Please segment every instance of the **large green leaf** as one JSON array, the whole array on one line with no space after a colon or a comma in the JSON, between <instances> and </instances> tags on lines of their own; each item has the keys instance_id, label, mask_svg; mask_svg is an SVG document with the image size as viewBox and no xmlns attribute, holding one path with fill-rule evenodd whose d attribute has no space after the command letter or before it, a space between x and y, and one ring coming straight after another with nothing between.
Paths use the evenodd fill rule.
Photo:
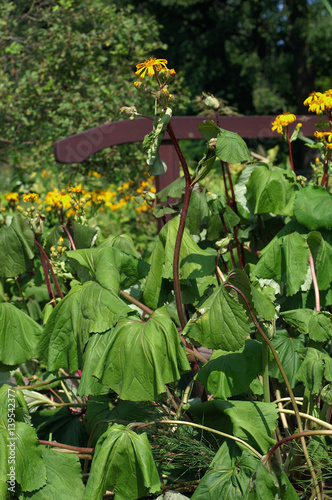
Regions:
<instances>
[{"instance_id":1,"label":"large green leaf","mask_svg":"<svg viewBox=\"0 0 332 500\"><path fill-rule=\"evenodd\" d=\"M285 472L274 467L273 472L270 472L264 465L262 461L259 461L256 469L251 479L249 487L243 500L286 500L298 500L299 496L294 488L291 484Z\"/></svg>"},{"instance_id":2,"label":"large green leaf","mask_svg":"<svg viewBox=\"0 0 332 500\"><path fill-rule=\"evenodd\" d=\"M237 133L231 132L220 128L220 132L217 137L216 148L216 154L222 161L230 163L248 162L252 161L251 155L245 142Z\"/></svg>"},{"instance_id":3,"label":"large green leaf","mask_svg":"<svg viewBox=\"0 0 332 500\"><path fill-rule=\"evenodd\" d=\"M209 348L216 349L221 349L225 351L236 351L244 346L245 341L248 336L250 331L250 327L245 310L241 304L236 301L223 287L220 287L204 302L198 312L201 315L195 319L191 319L184 328L183 334Z\"/></svg>"},{"instance_id":4,"label":"large green leaf","mask_svg":"<svg viewBox=\"0 0 332 500\"><path fill-rule=\"evenodd\" d=\"M298 329L300 333L308 334L311 339L318 342L324 342L332 338L332 333L331 316L329 313L325 313L308 309L297 309L283 312L281 314L284 320L289 324Z\"/></svg>"},{"instance_id":5,"label":"large green leaf","mask_svg":"<svg viewBox=\"0 0 332 500\"><path fill-rule=\"evenodd\" d=\"M310 185L300 191L297 195L294 204L294 214L298 222L302 224L311 230L324 229L332 229L332 197L326 189L320 186L312 186Z\"/></svg>"},{"instance_id":6,"label":"large green leaf","mask_svg":"<svg viewBox=\"0 0 332 500\"><path fill-rule=\"evenodd\" d=\"M144 277L148 271L149 267L147 263L140 259L122 251L115 247L111 246L102 246L94 249L85 249L72 251L68 251L67 255L71 260L72 266L80 272L81 267L89 271L90 279L95 279L101 285L108 290L118 293L120 286L126 288L134 283L140 278ZM84 273L83 278L87 275Z\"/></svg>"},{"instance_id":7,"label":"large green leaf","mask_svg":"<svg viewBox=\"0 0 332 500\"><path fill-rule=\"evenodd\" d=\"M165 384L179 380L180 372L189 371L190 369L176 326L170 318L165 307L155 311L145 323L138 318L132 317L120 320L113 331L107 333L107 345L94 373L101 383L108 386L118 393L120 398L135 401L154 400L165 392Z\"/></svg>"},{"instance_id":8,"label":"large green leaf","mask_svg":"<svg viewBox=\"0 0 332 500\"><path fill-rule=\"evenodd\" d=\"M216 138L219 134L221 130L216 124L213 120L204 120L198 125L198 129L201 134L206 141L208 141L213 138Z\"/></svg>"},{"instance_id":9,"label":"large green leaf","mask_svg":"<svg viewBox=\"0 0 332 500\"><path fill-rule=\"evenodd\" d=\"M211 393L217 398L224 399L241 394L247 391L250 384L262 370L262 344L256 340L247 339L244 347L237 352L229 353L222 351L215 351L210 359L201 369L195 378Z\"/></svg>"},{"instance_id":10,"label":"large green leaf","mask_svg":"<svg viewBox=\"0 0 332 500\"><path fill-rule=\"evenodd\" d=\"M149 493L155 493L160 490L160 482L158 472L155 465L149 443L145 433L139 435L122 425L114 424L99 438L96 446L89 477L84 495L84 500L92 500L101 499L108 489L114 491L116 500L136 500Z\"/></svg>"},{"instance_id":11,"label":"large green leaf","mask_svg":"<svg viewBox=\"0 0 332 500\"><path fill-rule=\"evenodd\" d=\"M272 342L273 346L277 351L278 355L292 388L294 388L296 384L296 374L301 362L300 358L297 351L305 346L305 339L303 335L294 335L290 336L287 330L281 329L283 330L277 330ZM272 361L269 371L271 377L275 377L281 382L283 382L283 378L275 361Z\"/></svg>"},{"instance_id":12,"label":"large green leaf","mask_svg":"<svg viewBox=\"0 0 332 500\"><path fill-rule=\"evenodd\" d=\"M186 222L186 227L190 234L199 235L202 230L202 225L207 226L208 215L209 215L208 205L205 192L201 192L195 189L192 193L189 206L188 211Z\"/></svg>"},{"instance_id":13,"label":"large green leaf","mask_svg":"<svg viewBox=\"0 0 332 500\"><path fill-rule=\"evenodd\" d=\"M21 485L22 490L30 492L41 488L46 482L46 468L42 458L41 450L38 446L38 441L36 431L28 424L17 421L12 431L10 427L6 428L1 422L0 427L0 493L4 493L4 485L8 489L7 481L11 466L15 465L15 480ZM1 496L1 498L6 498L6 496Z\"/></svg>"},{"instance_id":14,"label":"large green leaf","mask_svg":"<svg viewBox=\"0 0 332 500\"><path fill-rule=\"evenodd\" d=\"M247 204L251 212L255 214L260 214L271 213L279 215L293 215L293 205L295 196L299 189L299 185L296 181L295 174L278 167L270 167L265 164L259 164L253 171L247 184Z\"/></svg>"},{"instance_id":15,"label":"large green leaf","mask_svg":"<svg viewBox=\"0 0 332 500\"><path fill-rule=\"evenodd\" d=\"M278 235L262 250L259 261L252 272L259 278L273 279L277 281L284 281L286 284L286 295L289 296L293 295L300 290L301 286L305 283L309 262L309 249L307 244L305 238L296 232L284 236Z\"/></svg>"},{"instance_id":16,"label":"large green leaf","mask_svg":"<svg viewBox=\"0 0 332 500\"><path fill-rule=\"evenodd\" d=\"M135 257L139 258L140 256L139 252L136 249L134 243L132 239L129 235L125 234L121 234L119 235L115 235L107 237L98 247L99 248L109 247L113 247L118 249L125 253L129 254Z\"/></svg>"},{"instance_id":17,"label":"large green leaf","mask_svg":"<svg viewBox=\"0 0 332 500\"><path fill-rule=\"evenodd\" d=\"M43 462L46 468L47 479L45 485L40 489L31 493L24 492L19 495L20 500L30 499L37 500L48 500L52 499L63 500L73 499L78 500L82 500L84 491L84 487L81 476L82 472L78 457L74 454L65 454L41 446Z\"/></svg>"},{"instance_id":18,"label":"large green leaf","mask_svg":"<svg viewBox=\"0 0 332 500\"><path fill-rule=\"evenodd\" d=\"M19 215L5 218L7 225L0 228L0 277L7 278L16 276L23 273L31 264L31 260L34 256L34 234L27 220Z\"/></svg>"},{"instance_id":19,"label":"large green leaf","mask_svg":"<svg viewBox=\"0 0 332 500\"><path fill-rule=\"evenodd\" d=\"M249 487L251 477L256 468L258 460L257 457L251 455L246 451L241 451L234 442L225 442L219 449L210 465L209 469L201 480L192 498L194 500L214 500L218 499L237 500L242 500L246 491Z\"/></svg>"},{"instance_id":20,"label":"large green leaf","mask_svg":"<svg viewBox=\"0 0 332 500\"><path fill-rule=\"evenodd\" d=\"M313 257L315 269L316 276L318 284L320 290L327 290L330 286L332 279L332 245L327 241L323 237L321 233L316 231L308 233L307 240L308 244Z\"/></svg>"},{"instance_id":21,"label":"large green leaf","mask_svg":"<svg viewBox=\"0 0 332 500\"><path fill-rule=\"evenodd\" d=\"M268 403L245 401L224 401L216 399L203 404L199 403L191 406L189 411L194 417L195 421L203 422L207 426L235 436L248 443L258 451L265 453L276 441L270 437L275 430L278 417L277 406L273 403Z\"/></svg>"},{"instance_id":22,"label":"large green leaf","mask_svg":"<svg viewBox=\"0 0 332 500\"><path fill-rule=\"evenodd\" d=\"M42 327L25 313L9 303L0 303L0 362L9 365L14 365L23 363L35 355L35 351L38 340L42 332Z\"/></svg>"},{"instance_id":23,"label":"large green leaf","mask_svg":"<svg viewBox=\"0 0 332 500\"><path fill-rule=\"evenodd\" d=\"M324 352L312 347L307 347L298 351L303 360L297 372L296 377L299 381L302 381L306 388L310 390L314 394L318 394L321 385L324 377L327 381L332 382L332 360L329 355Z\"/></svg>"},{"instance_id":24,"label":"large green leaf","mask_svg":"<svg viewBox=\"0 0 332 500\"><path fill-rule=\"evenodd\" d=\"M93 334L89 340L83 355L83 366L81 379L77 392L79 396L87 395L98 395L107 394L109 391L108 387L103 386L93 375L95 369L106 347L107 337L105 334Z\"/></svg>"},{"instance_id":25,"label":"large green leaf","mask_svg":"<svg viewBox=\"0 0 332 500\"><path fill-rule=\"evenodd\" d=\"M87 282L82 286L75 287L53 310L46 324L44 333L37 346L38 358L48 364L48 370L53 371L59 368L67 368L70 372L74 372L82 366L82 353L91 333L102 333L113 327L121 316L125 316L131 309L115 294L107 290L95 282Z\"/></svg>"},{"instance_id":26,"label":"large green leaf","mask_svg":"<svg viewBox=\"0 0 332 500\"><path fill-rule=\"evenodd\" d=\"M179 225L179 218L177 217L167 223L162 229L159 234L152 252L150 264L150 270L147 277L143 293L145 303L153 309L157 308L162 285L163 278L173 280L173 260L175 243ZM193 279L205 276L213 273L215 266L215 255L210 254L198 246L185 229L183 236L180 253L180 263L179 276L181 280Z\"/></svg>"}]
</instances>

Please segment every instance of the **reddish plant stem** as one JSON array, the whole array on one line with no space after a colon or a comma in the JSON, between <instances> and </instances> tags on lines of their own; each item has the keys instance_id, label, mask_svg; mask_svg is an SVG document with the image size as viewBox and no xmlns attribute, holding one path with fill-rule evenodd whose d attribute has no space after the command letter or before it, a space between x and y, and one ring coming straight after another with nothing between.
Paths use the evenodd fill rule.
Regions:
<instances>
[{"instance_id":1,"label":"reddish plant stem","mask_svg":"<svg viewBox=\"0 0 332 500\"><path fill-rule=\"evenodd\" d=\"M237 268L231 243L230 241L228 244L228 246L231 258L234 268ZM220 216L224 229L226 236L227 236L229 232L228 231L224 218L222 214L220 214Z\"/></svg>"},{"instance_id":2,"label":"reddish plant stem","mask_svg":"<svg viewBox=\"0 0 332 500\"><path fill-rule=\"evenodd\" d=\"M120 295L122 296L128 301L136 305L144 311L144 313L148 314L150 316L152 315L154 311L140 302L136 299L131 296L127 293L122 290L119 291Z\"/></svg>"},{"instance_id":3,"label":"reddish plant stem","mask_svg":"<svg viewBox=\"0 0 332 500\"><path fill-rule=\"evenodd\" d=\"M184 174L186 186L185 187L185 191L178 231L175 243L173 262L173 276L174 290L176 305L181 327L183 329L186 324L183 308L179 275L179 265L181 244L184 232L186 219L188 211L192 190L190 173L189 172L188 166L173 130L171 123L166 127L180 161Z\"/></svg>"},{"instance_id":4,"label":"reddish plant stem","mask_svg":"<svg viewBox=\"0 0 332 500\"><path fill-rule=\"evenodd\" d=\"M41 253L44 257L52 277L54 283L58 293L59 297L62 298L64 297L59 285L59 284L55 275L51 264L47 255L45 251L36 238L35 237L35 242L39 248Z\"/></svg>"},{"instance_id":5,"label":"reddish plant stem","mask_svg":"<svg viewBox=\"0 0 332 500\"><path fill-rule=\"evenodd\" d=\"M293 158L291 142L290 140L288 126L286 128L286 134L288 143L290 159L291 164L291 168L293 172L295 171L294 168Z\"/></svg>"},{"instance_id":6,"label":"reddish plant stem","mask_svg":"<svg viewBox=\"0 0 332 500\"><path fill-rule=\"evenodd\" d=\"M68 221L63 225L62 226L66 233L69 239L72 249L72 250L76 250L76 247L71 235L67 227Z\"/></svg>"},{"instance_id":7,"label":"reddish plant stem","mask_svg":"<svg viewBox=\"0 0 332 500\"><path fill-rule=\"evenodd\" d=\"M326 157L324 165L324 171L321 182L321 186L326 187L327 187L328 179L328 174L327 176L328 170L328 160Z\"/></svg>"},{"instance_id":8,"label":"reddish plant stem","mask_svg":"<svg viewBox=\"0 0 332 500\"><path fill-rule=\"evenodd\" d=\"M80 453L94 454L94 448L88 448L78 447L70 445L55 442L42 440L38 440L40 444L47 445L64 449L66 449Z\"/></svg>"},{"instance_id":9,"label":"reddish plant stem","mask_svg":"<svg viewBox=\"0 0 332 500\"><path fill-rule=\"evenodd\" d=\"M37 242L36 238L35 241L39 249L41 257L41 261L45 278L45 280L50 300L53 307L53 308L56 306L55 297L51 284L48 273L47 265L43 251L41 245Z\"/></svg>"},{"instance_id":10,"label":"reddish plant stem","mask_svg":"<svg viewBox=\"0 0 332 500\"><path fill-rule=\"evenodd\" d=\"M263 462L267 463L268 462L270 461L275 451L281 446L287 442L296 439L302 438L306 436L321 435L330 435L332 434L332 430L307 430L309 431L304 431L288 436L287 436L276 443L268 452L263 458Z\"/></svg>"}]
</instances>

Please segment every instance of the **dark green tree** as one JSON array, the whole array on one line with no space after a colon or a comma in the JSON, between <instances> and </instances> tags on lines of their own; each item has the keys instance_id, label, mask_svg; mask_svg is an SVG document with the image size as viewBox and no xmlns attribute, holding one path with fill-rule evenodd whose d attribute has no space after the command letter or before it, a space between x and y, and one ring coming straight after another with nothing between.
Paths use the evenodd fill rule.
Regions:
<instances>
[{"instance_id":1,"label":"dark green tree","mask_svg":"<svg viewBox=\"0 0 332 500\"><path fill-rule=\"evenodd\" d=\"M21 180L25 171L44 169L54 164L52 145L54 141L89 128L120 118L119 110L122 105L134 104L144 113L143 101L133 85L135 65L143 61L158 49L166 48L159 42L159 25L152 15L134 12L134 6L118 7L105 0L39 0L32 2L26 0L10 1L0 0L2 19L0 27L0 157L2 164L12 176L18 174ZM132 175L144 168L144 161L139 161L130 148L121 148L121 157L118 150L105 151L88 160L84 167L111 171L111 180L128 177L130 168ZM62 171L71 174L67 165Z\"/></svg>"}]
</instances>

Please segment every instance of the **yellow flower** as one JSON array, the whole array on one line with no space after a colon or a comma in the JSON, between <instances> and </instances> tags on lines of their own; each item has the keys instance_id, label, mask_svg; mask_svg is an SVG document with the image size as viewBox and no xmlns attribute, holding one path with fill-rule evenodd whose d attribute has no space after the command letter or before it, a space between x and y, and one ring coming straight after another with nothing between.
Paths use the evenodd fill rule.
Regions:
<instances>
[{"instance_id":1,"label":"yellow flower","mask_svg":"<svg viewBox=\"0 0 332 500\"><path fill-rule=\"evenodd\" d=\"M18 203L19 201L19 194L15 192L11 192L4 195L5 199L10 203L14 203L14 202Z\"/></svg>"},{"instance_id":2,"label":"yellow flower","mask_svg":"<svg viewBox=\"0 0 332 500\"><path fill-rule=\"evenodd\" d=\"M69 193L82 193L82 187L81 183L77 186L76 182L75 185L75 186L70 187L68 190Z\"/></svg>"},{"instance_id":3,"label":"yellow flower","mask_svg":"<svg viewBox=\"0 0 332 500\"><path fill-rule=\"evenodd\" d=\"M319 92L312 92L309 96L304 102L304 105L308 106L309 112L315 112L319 114L328 109L332 109L332 88L323 93Z\"/></svg>"},{"instance_id":4,"label":"yellow flower","mask_svg":"<svg viewBox=\"0 0 332 500\"><path fill-rule=\"evenodd\" d=\"M155 75L156 71L159 72L162 68L166 68L167 63L167 59L157 59L153 57L151 57L143 63L138 63L140 64L136 65L137 70L134 75L140 75L140 78L144 79L146 72L147 72L149 77Z\"/></svg>"},{"instance_id":5,"label":"yellow flower","mask_svg":"<svg viewBox=\"0 0 332 500\"><path fill-rule=\"evenodd\" d=\"M332 142L332 133L331 131L327 132L320 132L316 131L314 135L319 139L324 140L325 138L328 142Z\"/></svg>"},{"instance_id":6,"label":"yellow flower","mask_svg":"<svg viewBox=\"0 0 332 500\"><path fill-rule=\"evenodd\" d=\"M272 122L272 131L278 130L276 131L279 133L283 133L284 129L284 127L286 127L291 123L292 123L296 120L296 116L293 114L286 112L282 114L277 116L274 122Z\"/></svg>"},{"instance_id":7,"label":"yellow flower","mask_svg":"<svg viewBox=\"0 0 332 500\"><path fill-rule=\"evenodd\" d=\"M36 202L41 203L39 199L39 195L36 193L29 193L27 194L23 194L23 202L33 202L38 201Z\"/></svg>"}]
</instances>

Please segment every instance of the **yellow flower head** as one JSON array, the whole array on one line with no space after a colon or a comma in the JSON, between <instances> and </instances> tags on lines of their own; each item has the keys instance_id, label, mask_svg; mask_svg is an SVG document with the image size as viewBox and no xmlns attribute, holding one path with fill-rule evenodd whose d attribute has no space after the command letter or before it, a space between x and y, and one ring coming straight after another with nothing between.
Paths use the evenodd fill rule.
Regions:
<instances>
[{"instance_id":1,"label":"yellow flower head","mask_svg":"<svg viewBox=\"0 0 332 500\"><path fill-rule=\"evenodd\" d=\"M39 199L39 195L36 193L29 193L27 194L23 194L23 202L32 202L32 203L36 201L39 203L40 203Z\"/></svg>"},{"instance_id":2,"label":"yellow flower head","mask_svg":"<svg viewBox=\"0 0 332 500\"><path fill-rule=\"evenodd\" d=\"M284 129L284 127L288 127L289 124L294 122L295 120L296 122L296 116L293 114L286 112L282 114L277 116L274 122L272 122L272 131L278 130L276 131L279 133L283 133Z\"/></svg>"},{"instance_id":3,"label":"yellow flower head","mask_svg":"<svg viewBox=\"0 0 332 500\"><path fill-rule=\"evenodd\" d=\"M167 69L166 66L168 61L165 59L157 59L153 57L151 57L143 63L140 63L136 66L137 70L134 75L140 75L140 78L144 79L146 72L148 73L148 76L153 76L157 72L158 72L163 68Z\"/></svg>"},{"instance_id":4,"label":"yellow flower head","mask_svg":"<svg viewBox=\"0 0 332 500\"><path fill-rule=\"evenodd\" d=\"M9 192L11 193L6 193L4 196L6 200L10 203L18 203L19 201L19 194L15 192Z\"/></svg>"},{"instance_id":5,"label":"yellow flower head","mask_svg":"<svg viewBox=\"0 0 332 500\"><path fill-rule=\"evenodd\" d=\"M81 184L77 185L75 182L75 186L70 187L68 190L69 193L81 193L83 192L82 187L82 185Z\"/></svg>"},{"instance_id":6,"label":"yellow flower head","mask_svg":"<svg viewBox=\"0 0 332 500\"><path fill-rule=\"evenodd\" d=\"M309 96L304 102L304 105L308 106L309 112L316 112L318 115L328 109L332 109L332 88L323 93L319 92L312 92Z\"/></svg>"}]
</instances>

